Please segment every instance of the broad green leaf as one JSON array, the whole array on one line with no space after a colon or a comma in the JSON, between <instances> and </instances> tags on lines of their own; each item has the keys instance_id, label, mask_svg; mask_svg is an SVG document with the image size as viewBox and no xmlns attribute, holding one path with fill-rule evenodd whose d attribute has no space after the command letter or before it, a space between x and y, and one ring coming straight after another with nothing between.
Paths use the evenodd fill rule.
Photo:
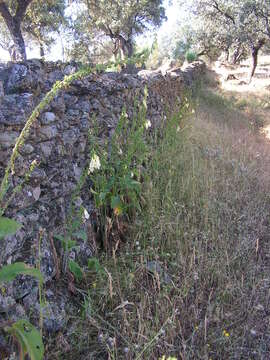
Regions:
<instances>
[{"instance_id":1,"label":"broad green leaf","mask_svg":"<svg viewBox=\"0 0 270 360\"><path fill-rule=\"evenodd\" d=\"M11 325L13 326L6 329L10 333L17 338L22 348L24 355L27 354L29 355L31 360L42 360L44 356L44 347L41 335L39 331L30 323L26 320L22 319Z\"/></svg>"},{"instance_id":2,"label":"broad green leaf","mask_svg":"<svg viewBox=\"0 0 270 360\"><path fill-rule=\"evenodd\" d=\"M78 264L78 263L72 260L69 260L69 269L72 273L75 276L76 280L82 280L84 274L82 269Z\"/></svg>"},{"instance_id":3,"label":"broad green leaf","mask_svg":"<svg viewBox=\"0 0 270 360\"><path fill-rule=\"evenodd\" d=\"M17 230L21 228L22 225L17 222L14 220L4 217L0 217L0 239L4 238L6 236L10 235L15 234Z\"/></svg>"},{"instance_id":4,"label":"broad green leaf","mask_svg":"<svg viewBox=\"0 0 270 360\"><path fill-rule=\"evenodd\" d=\"M121 215L123 211L124 206L119 196L116 196L111 198L111 207L114 211L115 215Z\"/></svg>"},{"instance_id":5,"label":"broad green leaf","mask_svg":"<svg viewBox=\"0 0 270 360\"><path fill-rule=\"evenodd\" d=\"M111 208L115 209L116 208L122 208L122 202L119 196L115 196L111 198Z\"/></svg>"},{"instance_id":6,"label":"broad green leaf","mask_svg":"<svg viewBox=\"0 0 270 360\"><path fill-rule=\"evenodd\" d=\"M74 219L71 224L71 231L73 232L77 230L79 229L77 228L79 228L81 224L81 220L79 219Z\"/></svg>"},{"instance_id":7,"label":"broad green leaf","mask_svg":"<svg viewBox=\"0 0 270 360\"><path fill-rule=\"evenodd\" d=\"M2 282L6 282L11 281L15 279L17 275L23 274L24 275L29 275L38 278L39 282L43 282L43 277L39 270L31 267L22 262L18 262L9 265L3 266L0 271L0 283Z\"/></svg>"}]
</instances>

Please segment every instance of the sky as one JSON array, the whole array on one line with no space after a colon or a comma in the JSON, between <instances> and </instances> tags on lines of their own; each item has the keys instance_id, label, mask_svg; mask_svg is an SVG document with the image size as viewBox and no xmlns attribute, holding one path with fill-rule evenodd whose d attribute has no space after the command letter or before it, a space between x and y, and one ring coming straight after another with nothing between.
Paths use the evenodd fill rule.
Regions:
<instances>
[{"instance_id":1,"label":"sky","mask_svg":"<svg viewBox=\"0 0 270 360\"><path fill-rule=\"evenodd\" d=\"M178 21L180 21L183 16L179 8L176 4L176 0L165 0L164 5L166 9L166 15L168 19L157 31L158 39L162 38L164 36L168 35L172 33ZM54 61L57 60L62 60L62 50L61 44L59 39L58 39L48 55L46 55L46 59ZM153 40L154 32L149 33L141 36L137 39L138 45L151 45ZM29 49L27 46L26 50L28 59L35 58L39 58L39 49L37 48ZM10 61L8 52L0 48L0 61Z\"/></svg>"},{"instance_id":2,"label":"sky","mask_svg":"<svg viewBox=\"0 0 270 360\"><path fill-rule=\"evenodd\" d=\"M182 20L183 15L181 10L180 9L179 5L176 5L177 0L169 1L171 0L167 0L163 2L166 9L166 11L167 21L163 23L161 27L155 32L154 33L152 32L149 34L141 35L137 40L138 45L142 45L143 46L152 44L154 36L155 33L157 33L158 40L167 35L168 35L172 34L175 30L177 23Z\"/></svg>"}]
</instances>

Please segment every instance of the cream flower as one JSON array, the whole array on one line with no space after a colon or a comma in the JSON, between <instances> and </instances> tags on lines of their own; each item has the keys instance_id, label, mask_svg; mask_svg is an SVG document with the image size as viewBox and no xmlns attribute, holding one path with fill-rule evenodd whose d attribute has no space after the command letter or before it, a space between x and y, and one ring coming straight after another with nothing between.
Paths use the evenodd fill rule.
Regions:
<instances>
[{"instance_id":1,"label":"cream flower","mask_svg":"<svg viewBox=\"0 0 270 360\"><path fill-rule=\"evenodd\" d=\"M151 124L150 120L147 120L145 123L145 127L146 129L150 128L152 124Z\"/></svg>"},{"instance_id":2,"label":"cream flower","mask_svg":"<svg viewBox=\"0 0 270 360\"><path fill-rule=\"evenodd\" d=\"M89 165L88 174L93 173L96 169L99 170L101 166L100 160L98 156L99 155L94 154L91 160Z\"/></svg>"}]
</instances>

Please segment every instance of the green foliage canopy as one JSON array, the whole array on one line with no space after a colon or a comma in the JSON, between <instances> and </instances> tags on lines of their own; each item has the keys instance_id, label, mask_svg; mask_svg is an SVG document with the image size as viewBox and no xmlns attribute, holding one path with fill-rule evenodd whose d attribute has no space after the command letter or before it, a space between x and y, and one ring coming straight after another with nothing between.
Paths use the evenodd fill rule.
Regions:
<instances>
[{"instance_id":1,"label":"green foliage canopy","mask_svg":"<svg viewBox=\"0 0 270 360\"><path fill-rule=\"evenodd\" d=\"M95 31L110 39L112 43L112 54L116 57L120 54L121 59L133 57L134 51L134 37L153 27L159 27L165 18L165 8L162 6L163 0L113 0L109 1L105 0L82 0L83 9L76 22L80 24L77 28L81 35L86 34L90 35Z\"/></svg>"},{"instance_id":2,"label":"green foliage canopy","mask_svg":"<svg viewBox=\"0 0 270 360\"><path fill-rule=\"evenodd\" d=\"M44 45L49 46L53 40L51 33L59 30L60 26L67 24L67 20L65 17L65 9L67 5L66 0L46 0L42 1L36 0L6 0L4 1L0 1L0 33L1 37L0 46L9 51L10 56L13 61L26 59L25 42L25 38L29 41L33 41L33 40L39 44L41 51L41 55L44 55Z\"/></svg>"}]
</instances>

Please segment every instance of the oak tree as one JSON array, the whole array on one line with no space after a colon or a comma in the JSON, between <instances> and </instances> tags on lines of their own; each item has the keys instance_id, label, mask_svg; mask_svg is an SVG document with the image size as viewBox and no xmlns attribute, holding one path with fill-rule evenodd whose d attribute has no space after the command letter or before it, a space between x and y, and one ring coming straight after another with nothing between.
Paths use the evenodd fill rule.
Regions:
<instances>
[{"instance_id":1,"label":"oak tree","mask_svg":"<svg viewBox=\"0 0 270 360\"><path fill-rule=\"evenodd\" d=\"M105 0L83 0L82 2L86 7L86 11L82 11L82 13L78 20L81 24L85 24L84 33L91 33L94 29L100 32L112 41L112 53L116 58L119 54L122 59L132 57L134 53L134 40L136 35L141 34L145 31L161 25L162 21L166 18L162 0Z\"/></svg>"},{"instance_id":2,"label":"oak tree","mask_svg":"<svg viewBox=\"0 0 270 360\"><path fill-rule=\"evenodd\" d=\"M33 0L19 0L21 1L10 0L6 1L0 0L0 13L9 31L14 44L14 51L12 60L26 60L26 55L24 37L23 39L21 26L27 10L27 8Z\"/></svg>"}]
</instances>

